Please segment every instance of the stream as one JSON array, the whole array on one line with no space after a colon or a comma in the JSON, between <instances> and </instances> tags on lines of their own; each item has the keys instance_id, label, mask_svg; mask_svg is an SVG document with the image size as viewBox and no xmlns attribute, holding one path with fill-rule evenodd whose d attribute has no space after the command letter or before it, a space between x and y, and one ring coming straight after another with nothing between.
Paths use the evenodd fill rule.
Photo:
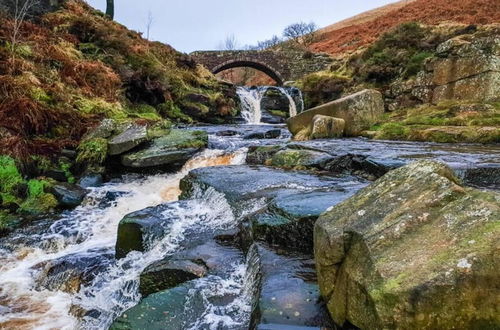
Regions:
<instances>
[{"instance_id":1,"label":"stream","mask_svg":"<svg viewBox=\"0 0 500 330\"><path fill-rule=\"evenodd\" d=\"M210 262L215 265L208 275L188 282L169 294L188 297L182 303L169 307L168 312L176 314L169 321L167 329L249 329L256 296L279 298L280 293L264 291L270 285L280 286L280 281L295 280L287 288L296 288L312 295L307 301L316 302L318 297L311 256L258 247L247 249L205 238L217 234L237 231L242 219L265 206L271 193L273 198L296 198L297 194L332 196L327 202L336 203L350 196L370 182L351 176L315 176L287 171L263 173L256 175L274 182L266 183L266 194L253 196L236 208L226 195L216 190L197 187L188 200L179 201L181 190L178 182L194 169L221 166L221 182L231 175L231 169L242 169L242 175L249 174L249 168L245 166L248 147L265 145L290 144L290 134L284 125L260 125L260 101L262 90L240 90L246 125L202 126L196 127L209 133L209 148L197 154L177 173L153 175L125 175L90 191L83 204L75 209L33 223L0 239L0 329L107 329L125 312L140 302L139 277L146 267L157 261L182 251L198 251L211 256ZM463 172L475 167L498 168L500 161L500 146L450 145L427 143L372 141L363 139L305 141L296 145L326 152L333 155L352 153L364 154L385 163L403 163L422 158L438 159ZM145 252L133 251L120 260L115 258L118 223L128 213L159 205L169 205L160 214L166 219L175 219L164 237L148 237ZM277 128L281 133L279 137L270 139L249 139L248 134ZM262 188L256 181L246 183L245 188L249 194ZM83 273L81 283L73 284L70 276L75 271ZM288 273L277 273L273 267L281 263L290 269ZM151 311L152 318L171 317L164 310L160 316ZM261 256L261 268L255 266L258 252ZM277 276L258 275L263 269ZM298 110L291 98L290 113ZM287 177L297 178L297 182L286 182ZM292 270L296 270L301 276L294 277ZM264 258L272 260L267 268ZM282 180L276 176L282 172L284 176ZM64 271L51 273L58 267ZM310 311L312 307L305 306L303 310ZM301 319L295 310L291 313Z\"/></svg>"}]
</instances>

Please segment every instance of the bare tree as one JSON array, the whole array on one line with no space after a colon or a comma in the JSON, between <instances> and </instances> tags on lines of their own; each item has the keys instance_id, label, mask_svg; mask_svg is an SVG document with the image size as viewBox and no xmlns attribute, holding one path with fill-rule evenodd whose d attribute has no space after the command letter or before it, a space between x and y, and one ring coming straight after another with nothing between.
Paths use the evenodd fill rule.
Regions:
<instances>
[{"instance_id":1,"label":"bare tree","mask_svg":"<svg viewBox=\"0 0 500 330\"><path fill-rule=\"evenodd\" d=\"M315 38L315 33L317 29L316 24L312 22L308 23L302 22L298 22L300 23L295 23L288 26L284 29L283 34L284 37L295 42L296 43L303 46L307 46L314 42Z\"/></svg>"},{"instance_id":2,"label":"bare tree","mask_svg":"<svg viewBox=\"0 0 500 330\"><path fill-rule=\"evenodd\" d=\"M232 35L228 35L224 41L220 42L218 47L220 51L221 50L235 50L239 47L239 43L236 38L234 34L230 34Z\"/></svg>"},{"instance_id":3,"label":"bare tree","mask_svg":"<svg viewBox=\"0 0 500 330\"><path fill-rule=\"evenodd\" d=\"M23 24L26 19L28 14L31 9L39 3L39 0L14 0L14 9L13 22L13 26L10 38L10 45L12 53L15 53L16 48L19 41L19 35Z\"/></svg>"},{"instance_id":4,"label":"bare tree","mask_svg":"<svg viewBox=\"0 0 500 330\"><path fill-rule=\"evenodd\" d=\"M109 18L113 20L114 18L114 0L106 0L106 5L107 3L106 10L106 14Z\"/></svg>"},{"instance_id":5,"label":"bare tree","mask_svg":"<svg viewBox=\"0 0 500 330\"><path fill-rule=\"evenodd\" d=\"M33 7L39 4L39 0L13 0L12 4L13 6L13 14L12 29L10 35L10 59L11 65L10 67L13 72L17 68L15 68L17 48L20 41L20 34L23 24L27 18L30 11Z\"/></svg>"},{"instance_id":6,"label":"bare tree","mask_svg":"<svg viewBox=\"0 0 500 330\"><path fill-rule=\"evenodd\" d=\"M282 39L275 35L269 39L263 41L259 41L256 46L255 49L262 50L268 49L274 47L278 45L282 42Z\"/></svg>"},{"instance_id":7,"label":"bare tree","mask_svg":"<svg viewBox=\"0 0 500 330\"><path fill-rule=\"evenodd\" d=\"M153 24L154 19L151 10L149 10L147 19L146 28L147 32L146 33L148 41L150 38L150 31Z\"/></svg>"}]
</instances>

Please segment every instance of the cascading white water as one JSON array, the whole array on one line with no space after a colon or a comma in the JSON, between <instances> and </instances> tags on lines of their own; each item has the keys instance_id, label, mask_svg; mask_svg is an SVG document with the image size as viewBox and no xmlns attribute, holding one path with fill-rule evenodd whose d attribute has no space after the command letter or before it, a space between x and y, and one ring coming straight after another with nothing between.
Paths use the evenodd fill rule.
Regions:
<instances>
[{"instance_id":1,"label":"cascading white water","mask_svg":"<svg viewBox=\"0 0 500 330\"><path fill-rule=\"evenodd\" d=\"M58 291L36 290L36 279L40 269L35 266L72 255L90 255L96 249L113 251L116 241L116 234L119 221L128 213L165 202L177 200L180 191L178 187L179 181L192 169L206 166L240 164L244 163L246 150L240 150L230 155L218 150L206 150L187 163L180 172L172 175L158 175L145 178L129 178L119 183L110 183L92 190L85 204L70 212L63 214L62 218L53 223L47 231L37 235L29 234L15 238L26 243L0 249L0 329L106 329L115 317L138 302L137 286L139 273L150 263L173 251L183 238L185 230L194 225L215 228L234 223L232 214L223 196L214 192L207 192L202 198L190 203L188 209L177 209L175 215L182 220L176 222L166 237L150 246L150 250L144 253L132 252L125 258L111 263L104 272L99 273L90 285L83 286L79 293L75 295ZM86 310L96 310L101 313L95 318L84 318L81 323L70 314L70 309L74 304ZM113 203L105 207L95 205L109 192L119 192L120 194Z\"/></svg>"},{"instance_id":2,"label":"cascading white water","mask_svg":"<svg viewBox=\"0 0 500 330\"><path fill-rule=\"evenodd\" d=\"M266 89L261 87L251 88L241 86L237 88L237 93L240 99L241 105L241 114L243 118L247 124L256 124L260 123L261 117L261 101Z\"/></svg>"},{"instance_id":3,"label":"cascading white water","mask_svg":"<svg viewBox=\"0 0 500 330\"><path fill-rule=\"evenodd\" d=\"M240 99L241 107L241 115L247 124L257 124L261 123L262 114L261 103L262 99L269 88L278 89L282 94L286 96L289 102L289 113L290 117L296 116L299 108L301 113L304 109L304 104L301 91L298 93L300 101L298 108L294 98L291 93L291 88L266 86L256 87L251 87L239 86L237 89L237 93Z\"/></svg>"}]
</instances>

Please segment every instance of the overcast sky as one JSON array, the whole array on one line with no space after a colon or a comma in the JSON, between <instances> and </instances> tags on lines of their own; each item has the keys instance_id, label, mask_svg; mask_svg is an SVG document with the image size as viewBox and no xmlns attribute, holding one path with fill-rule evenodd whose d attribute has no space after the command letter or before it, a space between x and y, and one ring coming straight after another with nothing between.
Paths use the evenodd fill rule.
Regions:
<instances>
[{"instance_id":1,"label":"overcast sky","mask_svg":"<svg viewBox=\"0 0 500 330\"><path fill-rule=\"evenodd\" d=\"M240 45L253 44L260 40L268 39L274 34L281 35L283 28L292 23L300 21L308 22L312 21L321 27L329 25L367 10L382 6L396 0L138 0L115 0L115 19L130 28L138 31L145 32L148 19L148 12L152 12L153 22L150 33L150 39L164 42L183 52L191 52L195 50L206 50L217 49L218 45L229 35L234 34ZM89 4L104 11L106 0L86 0Z\"/></svg>"}]
</instances>

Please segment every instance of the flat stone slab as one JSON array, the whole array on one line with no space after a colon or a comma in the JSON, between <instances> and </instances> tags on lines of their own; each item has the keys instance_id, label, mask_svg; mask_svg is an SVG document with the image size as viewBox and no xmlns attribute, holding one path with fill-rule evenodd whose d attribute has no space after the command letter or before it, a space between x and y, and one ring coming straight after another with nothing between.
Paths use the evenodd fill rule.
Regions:
<instances>
[{"instance_id":1,"label":"flat stone slab","mask_svg":"<svg viewBox=\"0 0 500 330\"><path fill-rule=\"evenodd\" d=\"M207 147L208 143L208 137L206 133L202 131L184 130L174 129L167 135L153 140L143 149L139 151L126 154L122 156L121 161L123 166L135 168L146 168L164 166L170 167L173 169L181 166L197 152L201 149Z\"/></svg>"},{"instance_id":2,"label":"flat stone slab","mask_svg":"<svg viewBox=\"0 0 500 330\"><path fill-rule=\"evenodd\" d=\"M192 171L185 177L181 181L180 185L182 192L181 199L189 198L193 195L195 187L199 187L203 190L211 188L224 194L231 205L235 206L241 201L257 198L265 198L270 199L282 195L300 192L308 192L320 189L329 190L342 189L344 185L359 184L359 179L352 177L334 177L317 175L305 172L295 171L287 171L280 169L262 166L258 166L236 165L237 166L229 166L211 167L196 169Z\"/></svg>"},{"instance_id":3,"label":"flat stone slab","mask_svg":"<svg viewBox=\"0 0 500 330\"><path fill-rule=\"evenodd\" d=\"M114 137L108 141L108 155L119 155L132 149L147 141L148 141L148 137L147 130L146 126L142 126L132 125L120 134Z\"/></svg>"}]
</instances>

